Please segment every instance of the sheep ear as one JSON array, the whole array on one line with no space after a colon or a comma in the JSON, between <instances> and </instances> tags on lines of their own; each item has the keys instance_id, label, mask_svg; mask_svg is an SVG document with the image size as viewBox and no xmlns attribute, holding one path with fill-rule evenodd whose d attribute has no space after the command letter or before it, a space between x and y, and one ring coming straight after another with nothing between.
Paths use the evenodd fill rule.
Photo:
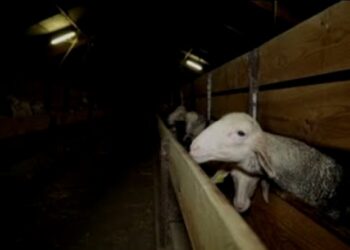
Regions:
<instances>
[{"instance_id":1,"label":"sheep ear","mask_svg":"<svg viewBox=\"0 0 350 250\"><path fill-rule=\"evenodd\" d=\"M272 178L275 177L275 172L271 167L271 162L270 158L266 152L265 150L261 150L261 149L255 152L256 156L257 159L260 167L266 172L268 176Z\"/></svg>"},{"instance_id":2,"label":"sheep ear","mask_svg":"<svg viewBox=\"0 0 350 250\"><path fill-rule=\"evenodd\" d=\"M261 185L263 198L266 203L269 203L269 183L265 180L261 180Z\"/></svg>"}]
</instances>

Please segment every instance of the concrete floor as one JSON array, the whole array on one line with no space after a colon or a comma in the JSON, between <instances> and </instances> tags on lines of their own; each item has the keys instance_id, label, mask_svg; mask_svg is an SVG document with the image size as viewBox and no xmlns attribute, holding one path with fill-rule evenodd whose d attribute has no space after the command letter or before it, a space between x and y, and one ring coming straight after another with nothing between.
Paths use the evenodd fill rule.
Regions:
<instances>
[{"instance_id":1,"label":"concrete floor","mask_svg":"<svg viewBox=\"0 0 350 250\"><path fill-rule=\"evenodd\" d=\"M84 227L80 228L80 232L67 249L77 250L84 249L88 250L91 249L126 249L138 249L155 250L154 213L153 207L154 205L153 184L153 161L150 159L141 163L132 166L129 171L125 173L123 177L116 179L116 185L110 188L93 207L85 218L87 223Z\"/></svg>"},{"instance_id":2,"label":"concrete floor","mask_svg":"<svg viewBox=\"0 0 350 250\"><path fill-rule=\"evenodd\" d=\"M137 160L125 155L123 151L108 141L109 135L102 130L94 134L82 132L62 138L59 134L56 138L54 154L47 148L48 144L44 143L41 148L25 157L31 160L21 160L12 165L12 169L35 165L46 165L36 175L32 175L33 169L25 170L26 174L7 174L12 171L1 169L0 176L2 204L0 214L2 238L1 249L32 249L99 250L109 250L116 249L120 250L155 249L154 202L154 166L157 162L155 156L157 151L149 150L133 155L138 155ZM60 147L63 148L63 153L58 153Z\"/></svg>"}]
</instances>

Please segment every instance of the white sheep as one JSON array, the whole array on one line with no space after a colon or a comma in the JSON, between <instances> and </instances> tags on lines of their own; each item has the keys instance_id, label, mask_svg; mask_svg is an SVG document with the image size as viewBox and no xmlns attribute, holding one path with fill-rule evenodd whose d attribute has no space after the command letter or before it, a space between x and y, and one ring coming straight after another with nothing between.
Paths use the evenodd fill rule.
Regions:
<instances>
[{"instance_id":1,"label":"white sheep","mask_svg":"<svg viewBox=\"0 0 350 250\"><path fill-rule=\"evenodd\" d=\"M185 134L185 126L186 112L187 114L186 109L184 106L180 105L174 111L168 115L167 122L167 123L170 128L170 130L172 133L179 141L182 140Z\"/></svg>"},{"instance_id":2,"label":"white sheep","mask_svg":"<svg viewBox=\"0 0 350 250\"><path fill-rule=\"evenodd\" d=\"M233 204L236 210L241 213L245 212L250 207L251 203L251 199L256 189L259 182L260 182L262 190L263 199L267 204L269 201L268 195L269 193L269 184L263 179L259 176L255 175L251 175L239 169L233 169L230 173L233 179L234 187L234 195Z\"/></svg>"},{"instance_id":3,"label":"white sheep","mask_svg":"<svg viewBox=\"0 0 350 250\"><path fill-rule=\"evenodd\" d=\"M185 121L186 117L186 108L184 106L180 105L170 114L169 115L167 121L169 126L174 126L176 121Z\"/></svg>"},{"instance_id":4,"label":"white sheep","mask_svg":"<svg viewBox=\"0 0 350 250\"><path fill-rule=\"evenodd\" d=\"M342 176L342 169L334 160L302 142L297 140L265 132L261 128L257 121L249 115L245 113L231 113L224 116L219 120L213 123L194 139L190 147L190 154L197 163L203 163L209 161L213 161L236 162L238 166L248 173L260 175L265 174L283 189L291 193L312 206L322 206L326 205L328 201L334 197Z\"/></svg>"},{"instance_id":5,"label":"white sheep","mask_svg":"<svg viewBox=\"0 0 350 250\"><path fill-rule=\"evenodd\" d=\"M41 102L39 101L34 102L31 106L31 110L32 108L33 115L43 115L45 113L44 108L44 104Z\"/></svg>"},{"instance_id":6,"label":"white sheep","mask_svg":"<svg viewBox=\"0 0 350 250\"><path fill-rule=\"evenodd\" d=\"M25 101L21 101L17 99L17 98L13 96L9 96L8 98L10 102L11 108L12 113L13 117L26 117L31 116L33 115L31 107L29 103Z\"/></svg>"},{"instance_id":7,"label":"white sheep","mask_svg":"<svg viewBox=\"0 0 350 250\"><path fill-rule=\"evenodd\" d=\"M195 137L199 135L205 128L206 126L206 122L204 116L201 115L196 112L192 111L188 112L187 112L185 116L186 128L186 134L184 138L184 141L188 139L192 141Z\"/></svg>"},{"instance_id":8,"label":"white sheep","mask_svg":"<svg viewBox=\"0 0 350 250\"><path fill-rule=\"evenodd\" d=\"M241 213L245 212L250 207L251 203L251 199L256 189L259 182L260 182L261 186L262 193L264 201L267 203L269 202L269 183L258 175L253 175L246 172L241 169L235 167L231 167L228 171L226 166L225 169L221 168L211 177L212 183L217 184L223 182L226 177L230 174L233 180L234 188L234 192L233 205L236 210Z\"/></svg>"}]
</instances>

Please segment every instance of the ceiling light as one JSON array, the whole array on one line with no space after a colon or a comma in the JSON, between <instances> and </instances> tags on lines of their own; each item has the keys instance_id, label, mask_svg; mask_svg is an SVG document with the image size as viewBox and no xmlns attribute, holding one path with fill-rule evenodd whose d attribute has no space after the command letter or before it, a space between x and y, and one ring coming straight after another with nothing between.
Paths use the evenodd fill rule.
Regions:
<instances>
[{"instance_id":1,"label":"ceiling light","mask_svg":"<svg viewBox=\"0 0 350 250\"><path fill-rule=\"evenodd\" d=\"M56 45L67 41L71 39L77 35L76 32L72 31L71 31L67 33L66 33L54 38L54 39L51 40L51 45Z\"/></svg>"},{"instance_id":2,"label":"ceiling light","mask_svg":"<svg viewBox=\"0 0 350 250\"><path fill-rule=\"evenodd\" d=\"M202 71L203 67L198 63L191 60L186 60L185 64L186 64L187 67L193 70L198 72Z\"/></svg>"},{"instance_id":3,"label":"ceiling light","mask_svg":"<svg viewBox=\"0 0 350 250\"><path fill-rule=\"evenodd\" d=\"M204 59L197 56L191 53L192 50L191 50L187 52L186 51L182 51L183 54L185 54L185 59L190 58L188 59L192 59L192 61L196 61L202 64L204 64L208 65L209 63L205 60Z\"/></svg>"}]
</instances>

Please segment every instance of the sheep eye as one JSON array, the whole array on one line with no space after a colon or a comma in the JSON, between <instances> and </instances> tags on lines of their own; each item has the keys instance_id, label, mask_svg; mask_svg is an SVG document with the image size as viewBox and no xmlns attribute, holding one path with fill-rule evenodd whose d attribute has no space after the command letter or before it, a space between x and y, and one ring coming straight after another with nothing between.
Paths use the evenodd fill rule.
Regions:
<instances>
[{"instance_id":1,"label":"sheep eye","mask_svg":"<svg viewBox=\"0 0 350 250\"><path fill-rule=\"evenodd\" d=\"M246 135L246 133L240 130L237 132L238 135L242 137Z\"/></svg>"}]
</instances>

